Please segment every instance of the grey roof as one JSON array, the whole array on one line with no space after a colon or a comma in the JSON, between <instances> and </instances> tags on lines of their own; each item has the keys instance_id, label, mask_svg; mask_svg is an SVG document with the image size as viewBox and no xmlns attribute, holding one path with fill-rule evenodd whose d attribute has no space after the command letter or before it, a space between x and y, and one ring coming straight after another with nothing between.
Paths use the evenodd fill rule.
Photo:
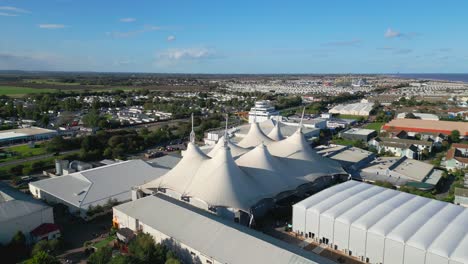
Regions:
<instances>
[{"instance_id":1,"label":"grey roof","mask_svg":"<svg viewBox=\"0 0 468 264\"><path fill-rule=\"evenodd\" d=\"M178 242L195 249L203 254L211 257L221 263L239 264L250 263L257 263L282 264L289 263L293 264L334 263L319 256L288 244L284 242L217 216L189 205L162 195L150 196L131 202L114 207L114 210L121 212L134 218L156 230L161 232ZM153 209L157 207L157 214Z\"/></svg>"},{"instance_id":2,"label":"grey roof","mask_svg":"<svg viewBox=\"0 0 468 264\"><path fill-rule=\"evenodd\" d=\"M10 187L4 183L0 182L0 222L6 221L31 214L35 212L44 210L50 208L50 207L39 201L34 199L30 196L20 192Z\"/></svg>"},{"instance_id":3,"label":"grey roof","mask_svg":"<svg viewBox=\"0 0 468 264\"><path fill-rule=\"evenodd\" d=\"M182 158L181 156L177 155L169 154L171 155L165 155L161 157L156 158L146 161L150 164L155 167L166 169L171 169L175 167L179 162Z\"/></svg>"},{"instance_id":4,"label":"grey roof","mask_svg":"<svg viewBox=\"0 0 468 264\"><path fill-rule=\"evenodd\" d=\"M360 182L350 181L329 188L326 192L320 192L295 205L304 207L308 210L318 211L322 214L340 211L333 215L335 221L347 223L353 226L420 249L424 251L462 263L468 263L468 255L466 250L468 246L468 225L468 209L463 207L452 204L384 188ZM372 196L363 198L364 189L367 194L372 192ZM327 202L332 196L334 203ZM342 206L345 204L353 204L353 206ZM343 209L337 211L335 208Z\"/></svg>"},{"instance_id":5,"label":"grey roof","mask_svg":"<svg viewBox=\"0 0 468 264\"><path fill-rule=\"evenodd\" d=\"M30 183L30 185L34 186L64 201L77 207L86 209L90 205L97 203L104 203L110 198L114 198L120 201L130 200L131 196L130 191L132 187L146 183L166 173L169 170L161 168L155 168L141 160L130 160L79 172L73 173L68 175L52 178Z\"/></svg>"},{"instance_id":6,"label":"grey roof","mask_svg":"<svg viewBox=\"0 0 468 264\"><path fill-rule=\"evenodd\" d=\"M386 178L392 178L396 181L401 179L405 181L413 181L422 182L426 180L431 174L433 172L434 166L430 164L420 161L403 157L399 158L391 157L380 157L371 162L371 163L360 171L361 176L366 177L380 178L379 176Z\"/></svg>"}]
</instances>

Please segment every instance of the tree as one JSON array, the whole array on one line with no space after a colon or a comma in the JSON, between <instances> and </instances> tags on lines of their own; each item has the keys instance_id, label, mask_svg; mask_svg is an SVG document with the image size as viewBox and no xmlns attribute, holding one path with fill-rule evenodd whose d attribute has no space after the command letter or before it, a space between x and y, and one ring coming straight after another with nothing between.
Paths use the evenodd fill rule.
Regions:
<instances>
[{"instance_id":1,"label":"tree","mask_svg":"<svg viewBox=\"0 0 468 264\"><path fill-rule=\"evenodd\" d=\"M97 251L90 255L88 259L88 263L93 264L106 264L111 260L112 256L112 248L108 247L102 247L97 250Z\"/></svg>"},{"instance_id":2,"label":"tree","mask_svg":"<svg viewBox=\"0 0 468 264\"><path fill-rule=\"evenodd\" d=\"M34 255L42 251L45 252L49 253L54 255L58 253L58 251L61 247L61 241L57 239L52 239L54 240L42 240L36 243L33 247L31 254Z\"/></svg>"},{"instance_id":3,"label":"tree","mask_svg":"<svg viewBox=\"0 0 468 264\"><path fill-rule=\"evenodd\" d=\"M457 130L452 130L450 136L451 142L455 143L460 142L460 132Z\"/></svg>"},{"instance_id":4,"label":"tree","mask_svg":"<svg viewBox=\"0 0 468 264\"><path fill-rule=\"evenodd\" d=\"M32 258L26 261L26 264L60 264L60 261L55 257L50 255L44 251L39 251L34 254Z\"/></svg>"},{"instance_id":5,"label":"tree","mask_svg":"<svg viewBox=\"0 0 468 264\"><path fill-rule=\"evenodd\" d=\"M166 264L178 264L182 263L177 259L171 258L169 259L167 259L165 263Z\"/></svg>"},{"instance_id":6,"label":"tree","mask_svg":"<svg viewBox=\"0 0 468 264\"><path fill-rule=\"evenodd\" d=\"M22 246L26 245L26 238L24 234L20 231L17 231L13 237L10 242L10 245L15 246Z\"/></svg>"},{"instance_id":7,"label":"tree","mask_svg":"<svg viewBox=\"0 0 468 264\"><path fill-rule=\"evenodd\" d=\"M166 258L167 250L164 246L160 245L156 246L154 240L150 234L140 233L129 245L129 252L142 263L164 263Z\"/></svg>"}]
</instances>

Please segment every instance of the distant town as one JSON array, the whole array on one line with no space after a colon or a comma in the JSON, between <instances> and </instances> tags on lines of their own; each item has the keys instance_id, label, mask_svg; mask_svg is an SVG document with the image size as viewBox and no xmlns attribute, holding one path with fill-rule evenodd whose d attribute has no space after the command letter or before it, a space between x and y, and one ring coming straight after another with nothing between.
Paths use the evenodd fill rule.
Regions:
<instances>
[{"instance_id":1,"label":"distant town","mask_svg":"<svg viewBox=\"0 0 468 264\"><path fill-rule=\"evenodd\" d=\"M406 76L369 74L289 75L222 75L0 71L0 254L7 263L20 263L41 257L50 259L51 263L419 263L468 263L468 82L415 78Z\"/></svg>"}]
</instances>

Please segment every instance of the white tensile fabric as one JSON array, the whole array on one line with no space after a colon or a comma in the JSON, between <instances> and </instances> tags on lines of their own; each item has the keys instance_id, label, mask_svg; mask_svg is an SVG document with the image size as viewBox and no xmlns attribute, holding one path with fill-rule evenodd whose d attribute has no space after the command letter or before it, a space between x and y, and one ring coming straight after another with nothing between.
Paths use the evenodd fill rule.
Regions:
<instances>
[{"instance_id":1,"label":"white tensile fabric","mask_svg":"<svg viewBox=\"0 0 468 264\"><path fill-rule=\"evenodd\" d=\"M273 198L282 193L296 190L300 186L314 181L320 177L346 173L339 164L316 154L306 142L300 129L292 137L279 142L273 142L270 138L270 143L275 144L287 142L278 147L288 148L284 151L284 157L272 155L269 147L262 143L263 131L260 135L259 144L253 149L244 148L222 139L208 155L203 154L195 144L189 143L186 153L180 162L171 171L157 179L140 187L144 189L152 189L163 188L173 190L181 196L190 197L202 201L209 206L218 206L239 209L249 212L251 207L264 198ZM235 161L233 156L238 157Z\"/></svg>"},{"instance_id":2,"label":"white tensile fabric","mask_svg":"<svg viewBox=\"0 0 468 264\"><path fill-rule=\"evenodd\" d=\"M272 139L276 141L279 141L285 139L285 138L282 133L280 127L280 123L281 122L277 121L274 127L269 133L267 136Z\"/></svg>"},{"instance_id":3,"label":"white tensile fabric","mask_svg":"<svg viewBox=\"0 0 468 264\"><path fill-rule=\"evenodd\" d=\"M258 123L252 123L250 127L249 131L245 137L238 143L238 147L239 146L244 148L255 147L262 143L267 145L275 141L272 140L272 139L265 135L265 134L261 129Z\"/></svg>"},{"instance_id":4,"label":"white tensile fabric","mask_svg":"<svg viewBox=\"0 0 468 264\"><path fill-rule=\"evenodd\" d=\"M252 149L250 148L244 148L232 143L228 138L227 143L231 151L232 156L235 158L236 158ZM217 151L222 148L224 147L224 136L220 138L217 143L213 148L207 155L210 157L211 157L215 156Z\"/></svg>"}]
</instances>

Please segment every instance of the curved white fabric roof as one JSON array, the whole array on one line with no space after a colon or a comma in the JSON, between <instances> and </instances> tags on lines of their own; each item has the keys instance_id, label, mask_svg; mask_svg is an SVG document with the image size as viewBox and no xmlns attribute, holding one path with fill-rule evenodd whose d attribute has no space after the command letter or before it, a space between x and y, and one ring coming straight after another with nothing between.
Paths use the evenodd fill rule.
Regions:
<instances>
[{"instance_id":1,"label":"curved white fabric roof","mask_svg":"<svg viewBox=\"0 0 468 264\"><path fill-rule=\"evenodd\" d=\"M237 208L249 212L251 206L261 199L266 197L266 192L256 183L254 179L243 172L237 165L232 157L228 147L222 147L213 158L202 163L187 191L187 196L195 197L204 201L211 206L221 206Z\"/></svg>"},{"instance_id":2,"label":"curved white fabric roof","mask_svg":"<svg viewBox=\"0 0 468 264\"><path fill-rule=\"evenodd\" d=\"M294 143L286 143L285 147L295 146L294 142L299 141L297 150L307 153L302 160L289 157L279 157L271 154L268 147L261 142L253 149L247 149L226 141L222 137L207 157L194 143L189 143L183 158L172 170L152 182L141 186L143 189L166 188L184 196L199 200L210 206L228 207L242 210L249 212L251 207L264 198L273 198L282 193L295 190L300 186L314 181L320 177L346 173L339 164L315 153L303 138L303 134L299 133L290 140ZM254 124L252 132L258 130L258 124ZM233 160L233 156L237 156L237 160Z\"/></svg>"},{"instance_id":3,"label":"curved white fabric roof","mask_svg":"<svg viewBox=\"0 0 468 264\"><path fill-rule=\"evenodd\" d=\"M203 161L211 159L203 153L193 142L188 142L187 149L183 157L179 163L175 167L169 171L164 175L140 187L145 188L166 188L178 191L182 195L189 185L192 179L202 164Z\"/></svg>"},{"instance_id":4,"label":"curved white fabric roof","mask_svg":"<svg viewBox=\"0 0 468 264\"><path fill-rule=\"evenodd\" d=\"M239 146L245 148L253 147L257 146L262 143L267 144L267 145L275 141L272 140L272 139L265 135L263 131L261 129L258 123L255 122L251 124L249 131L245 137L238 143Z\"/></svg>"},{"instance_id":5,"label":"curved white fabric roof","mask_svg":"<svg viewBox=\"0 0 468 264\"><path fill-rule=\"evenodd\" d=\"M349 181L320 192L297 204L305 206L307 211L315 211L336 219L338 221L384 237L422 250L435 255L462 263L468 263L468 209L452 204L413 195L359 182Z\"/></svg>"},{"instance_id":6,"label":"curved white fabric roof","mask_svg":"<svg viewBox=\"0 0 468 264\"><path fill-rule=\"evenodd\" d=\"M233 157L236 158L252 149L250 148L244 148L237 145L233 143L228 139L227 142L230 149ZM224 136L222 136L218 141L216 145L213 148L207 155L210 157L211 157L215 156L217 151L222 148L224 147Z\"/></svg>"},{"instance_id":7,"label":"curved white fabric roof","mask_svg":"<svg viewBox=\"0 0 468 264\"><path fill-rule=\"evenodd\" d=\"M281 122L277 121L274 127L269 133L267 136L272 139L276 141L279 141L285 139L285 138L281 132L280 125L280 123Z\"/></svg>"},{"instance_id":8,"label":"curved white fabric roof","mask_svg":"<svg viewBox=\"0 0 468 264\"><path fill-rule=\"evenodd\" d=\"M290 175L284 166L281 166L281 161L277 158L272 156L264 145L261 144L235 161L241 168L245 172L250 175L262 186L266 188L272 197L288 189L294 189L303 182L293 177L289 177Z\"/></svg>"},{"instance_id":9,"label":"curved white fabric roof","mask_svg":"<svg viewBox=\"0 0 468 264\"><path fill-rule=\"evenodd\" d=\"M271 154L275 156L286 158L293 160L309 161L314 163L313 168L325 174L333 175L334 174L341 174L345 173L341 166L338 162L328 158L323 157L315 152L310 146L305 139L299 128L294 134L287 138L281 141L273 142L267 146Z\"/></svg>"}]
</instances>

